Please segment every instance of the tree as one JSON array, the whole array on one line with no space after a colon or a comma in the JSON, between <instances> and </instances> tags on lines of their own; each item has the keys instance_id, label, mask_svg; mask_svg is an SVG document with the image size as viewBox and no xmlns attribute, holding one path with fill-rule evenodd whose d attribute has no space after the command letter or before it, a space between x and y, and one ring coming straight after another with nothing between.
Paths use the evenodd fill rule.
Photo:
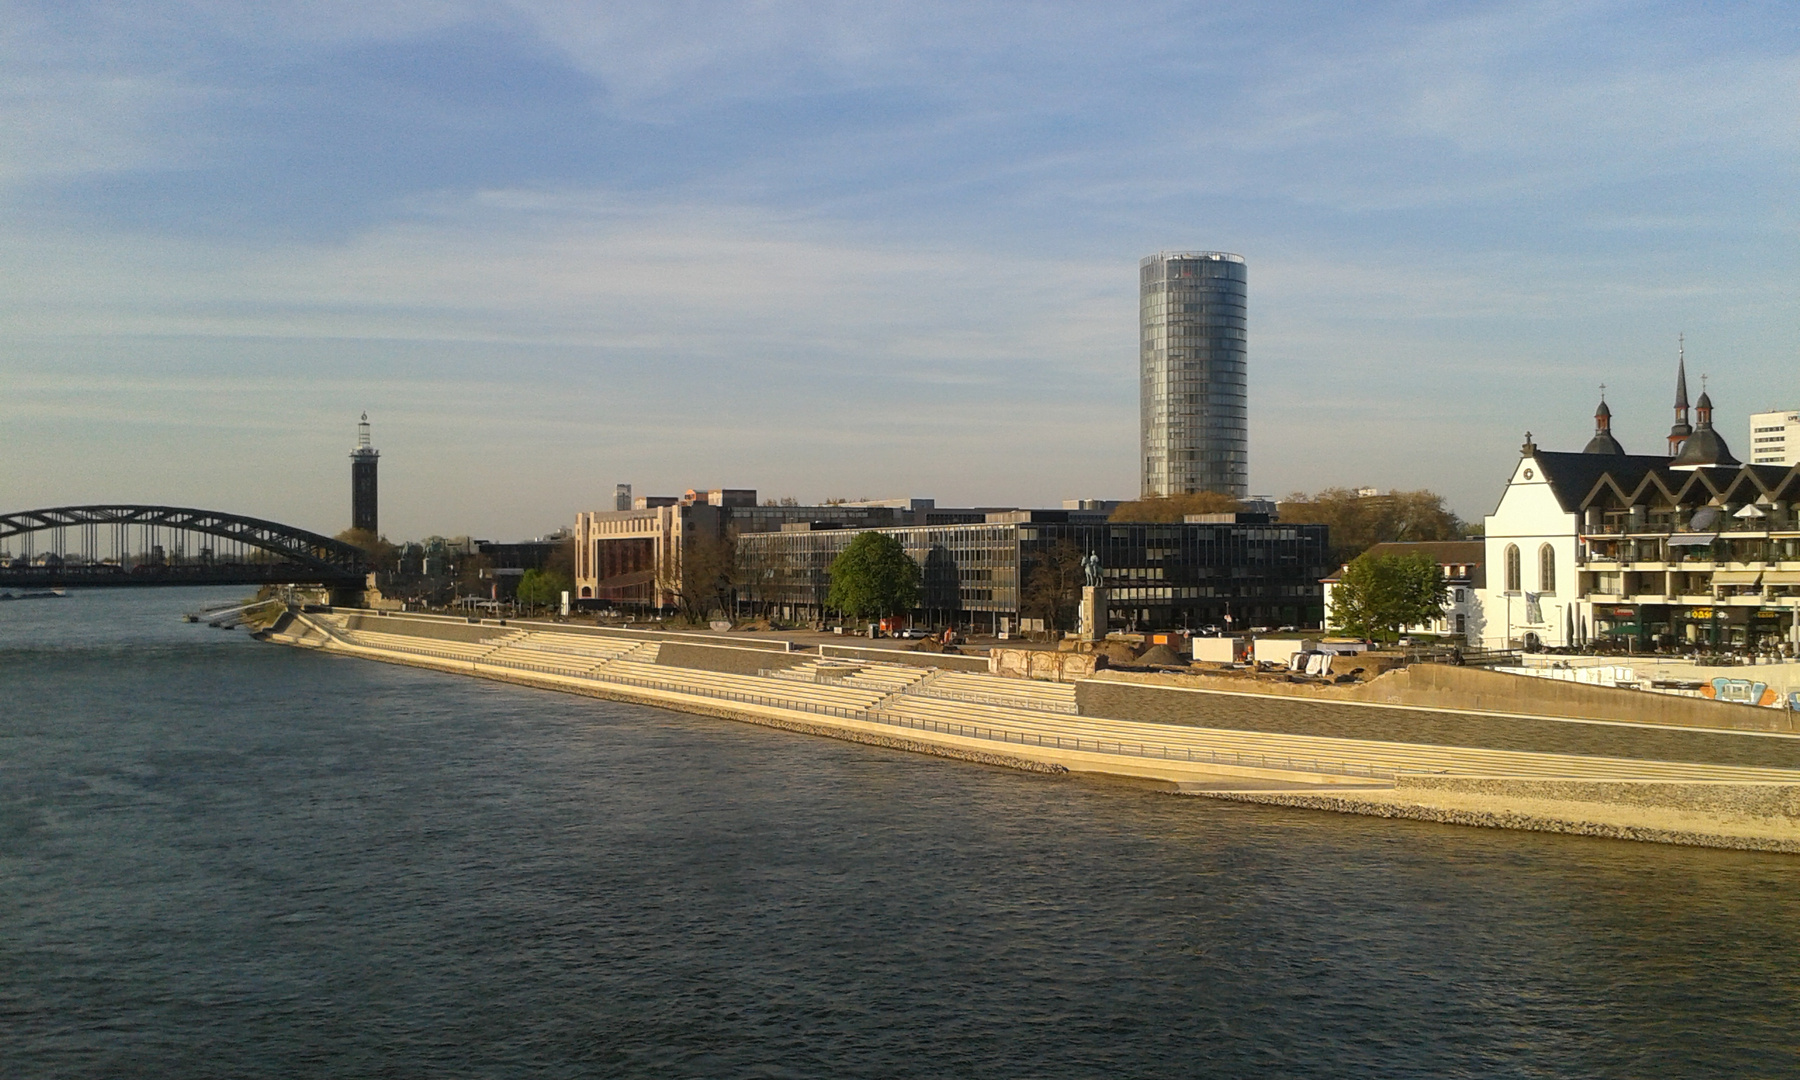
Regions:
<instances>
[{"instance_id":1,"label":"tree","mask_svg":"<svg viewBox=\"0 0 1800 1080\"><path fill-rule=\"evenodd\" d=\"M1443 497L1428 490L1394 491L1387 494L1361 495L1351 489L1331 488L1311 496L1296 492L1279 504L1279 520L1284 524L1323 524L1329 526L1333 561L1339 564L1350 562L1375 544L1385 542L1454 540L1463 538L1465 525L1444 504Z\"/></svg>"},{"instance_id":2,"label":"tree","mask_svg":"<svg viewBox=\"0 0 1800 1080\"><path fill-rule=\"evenodd\" d=\"M1424 553L1386 554L1366 552L1347 564L1333 590L1331 630L1367 640L1393 641L1402 628L1441 618L1448 591L1439 563Z\"/></svg>"},{"instance_id":3,"label":"tree","mask_svg":"<svg viewBox=\"0 0 1800 1080\"><path fill-rule=\"evenodd\" d=\"M1121 503L1110 516L1109 520L1119 522L1181 523L1188 514L1237 512L1243 509L1242 502L1229 494L1208 491L1181 495L1147 498Z\"/></svg>"},{"instance_id":4,"label":"tree","mask_svg":"<svg viewBox=\"0 0 1800 1080\"><path fill-rule=\"evenodd\" d=\"M370 569L392 574L398 567L398 548L385 538L365 529L350 528L338 533L334 539L350 544L363 550Z\"/></svg>"},{"instance_id":5,"label":"tree","mask_svg":"<svg viewBox=\"0 0 1800 1080\"><path fill-rule=\"evenodd\" d=\"M482 596L492 591L493 583L490 574L492 570L492 561L489 556L473 553L456 554L453 561L455 579L455 596Z\"/></svg>"},{"instance_id":6,"label":"tree","mask_svg":"<svg viewBox=\"0 0 1800 1080\"><path fill-rule=\"evenodd\" d=\"M515 594L519 603L531 606L560 606L562 593L572 589L569 579L547 566L543 569L527 569L521 577Z\"/></svg>"},{"instance_id":7,"label":"tree","mask_svg":"<svg viewBox=\"0 0 1800 1080\"><path fill-rule=\"evenodd\" d=\"M681 553L681 559L674 579L663 583L664 590L673 593L687 620L702 622L713 610L729 609L737 578L736 540L734 535L716 536L701 533L689 537Z\"/></svg>"},{"instance_id":8,"label":"tree","mask_svg":"<svg viewBox=\"0 0 1800 1080\"><path fill-rule=\"evenodd\" d=\"M868 530L859 534L833 561L829 569L830 585L827 604L856 618L878 618L910 610L919 603L922 575L919 567L895 537Z\"/></svg>"},{"instance_id":9,"label":"tree","mask_svg":"<svg viewBox=\"0 0 1800 1080\"><path fill-rule=\"evenodd\" d=\"M571 582L575 575L575 542L572 537L556 543L545 561L544 568L547 572L557 575L565 582ZM563 588L570 588L567 583Z\"/></svg>"},{"instance_id":10,"label":"tree","mask_svg":"<svg viewBox=\"0 0 1800 1080\"><path fill-rule=\"evenodd\" d=\"M1029 570L1021 597L1021 616L1043 620L1045 628L1053 637L1065 627L1072 628L1083 582L1082 550L1073 540L1064 539L1045 551Z\"/></svg>"}]
</instances>

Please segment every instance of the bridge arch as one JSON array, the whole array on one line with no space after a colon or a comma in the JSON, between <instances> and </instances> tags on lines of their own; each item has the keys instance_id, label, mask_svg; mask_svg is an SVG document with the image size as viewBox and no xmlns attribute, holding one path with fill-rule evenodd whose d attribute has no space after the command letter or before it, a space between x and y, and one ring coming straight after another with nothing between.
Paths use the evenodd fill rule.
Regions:
<instances>
[{"instance_id":1,"label":"bridge arch","mask_svg":"<svg viewBox=\"0 0 1800 1080\"><path fill-rule=\"evenodd\" d=\"M105 504L49 508L0 514L0 548L21 547L0 568L0 581L13 584L145 584L313 582L343 584L360 580L366 572L365 553L353 545L311 531L248 516L195 508L131 504ZM212 537L213 544L188 551L188 536Z\"/></svg>"}]
</instances>

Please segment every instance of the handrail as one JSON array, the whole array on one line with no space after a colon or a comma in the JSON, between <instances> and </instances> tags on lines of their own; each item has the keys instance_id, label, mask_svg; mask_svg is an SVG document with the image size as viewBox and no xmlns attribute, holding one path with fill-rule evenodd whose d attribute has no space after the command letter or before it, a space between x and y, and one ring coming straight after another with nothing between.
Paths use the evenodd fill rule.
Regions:
<instances>
[{"instance_id":1,"label":"handrail","mask_svg":"<svg viewBox=\"0 0 1800 1080\"><path fill-rule=\"evenodd\" d=\"M1007 744L1165 760L1393 780L1399 771L1317 757L1305 758L1235 751L1204 750L1138 741L1044 734L994 726L931 719L715 687L683 684L604 672L605 661L588 669L538 664L523 661L483 657L454 657L411 646L361 646L413 653L472 666L501 667L774 708Z\"/></svg>"}]
</instances>

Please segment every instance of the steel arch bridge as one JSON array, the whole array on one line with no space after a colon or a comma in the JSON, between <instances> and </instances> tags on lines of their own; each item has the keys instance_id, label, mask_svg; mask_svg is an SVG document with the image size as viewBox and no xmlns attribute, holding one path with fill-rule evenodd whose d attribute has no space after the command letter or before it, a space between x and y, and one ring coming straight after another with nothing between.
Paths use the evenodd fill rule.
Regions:
<instances>
[{"instance_id":1,"label":"steel arch bridge","mask_svg":"<svg viewBox=\"0 0 1800 1080\"><path fill-rule=\"evenodd\" d=\"M352 544L280 523L212 510L165 506L116 504L61 507L0 514L0 587L123 586L229 584L318 584L337 587L361 586L367 570L364 552Z\"/></svg>"}]
</instances>

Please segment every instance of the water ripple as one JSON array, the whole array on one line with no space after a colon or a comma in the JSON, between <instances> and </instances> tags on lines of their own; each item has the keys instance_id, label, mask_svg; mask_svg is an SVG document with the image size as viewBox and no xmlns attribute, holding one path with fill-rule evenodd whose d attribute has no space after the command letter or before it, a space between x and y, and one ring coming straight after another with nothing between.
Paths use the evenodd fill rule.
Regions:
<instances>
[{"instance_id":1,"label":"water ripple","mask_svg":"<svg viewBox=\"0 0 1800 1080\"><path fill-rule=\"evenodd\" d=\"M1784 1075L1794 1071L1800 918L1791 858L1383 821L1165 796L1138 786L1002 771L669 713L264 646L171 618L192 595L111 593L8 608L0 642L0 1074L10 1077L727 1076L737 1077L1506 1076Z\"/></svg>"}]
</instances>

